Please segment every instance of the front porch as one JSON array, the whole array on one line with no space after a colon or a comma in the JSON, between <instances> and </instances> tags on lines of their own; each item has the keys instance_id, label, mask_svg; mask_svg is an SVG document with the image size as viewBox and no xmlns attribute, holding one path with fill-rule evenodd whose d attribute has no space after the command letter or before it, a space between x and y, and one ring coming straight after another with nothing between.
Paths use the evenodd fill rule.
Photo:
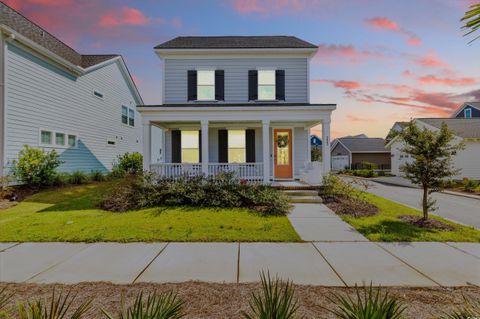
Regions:
<instances>
[{"instance_id":1,"label":"front porch","mask_svg":"<svg viewBox=\"0 0 480 319\"><path fill-rule=\"evenodd\" d=\"M334 107L330 105L308 105L304 106L263 106L249 107L217 106L208 107L188 106L174 107L170 106L144 107L138 108L143 117L144 133L144 168L161 176L174 179L183 176L205 175L213 177L223 172L234 172L238 178L250 181L268 183L279 180L298 180L311 184L320 184L322 177L330 171L330 114ZM321 162L311 162L310 130L317 125L322 125L323 157ZM152 149L152 139L161 139L160 151ZM152 156L152 151L161 153L160 157Z\"/></svg>"}]
</instances>

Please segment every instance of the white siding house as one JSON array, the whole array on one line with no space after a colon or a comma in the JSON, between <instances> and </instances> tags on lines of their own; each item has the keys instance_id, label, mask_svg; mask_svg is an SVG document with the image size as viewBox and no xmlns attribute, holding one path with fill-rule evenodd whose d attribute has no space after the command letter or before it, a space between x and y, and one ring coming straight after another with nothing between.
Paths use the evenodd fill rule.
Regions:
<instances>
[{"instance_id":1,"label":"white siding house","mask_svg":"<svg viewBox=\"0 0 480 319\"><path fill-rule=\"evenodd\" d=\"M143 103L121 56L82 56L65 48L63 43L46 33L39 39L30 36L30 31L43 32L40 28L29 21L4 4L0 4L2 17L0 44L3 50L0 55L1 69L5 84L1 89L3 97L0 109L4 120L2 124L2 142L1 167L7 170L13 160L17 159L19 150L25 145L49 150L54 149L60 153L61 171L108 171L117 156L126 152L142 152L142 137L141 116L136 110L136 105ZM80 57L79 64L74 63L78 55ZM121 115L127 110L127 120Z\"/></svg>"}]
</instances>

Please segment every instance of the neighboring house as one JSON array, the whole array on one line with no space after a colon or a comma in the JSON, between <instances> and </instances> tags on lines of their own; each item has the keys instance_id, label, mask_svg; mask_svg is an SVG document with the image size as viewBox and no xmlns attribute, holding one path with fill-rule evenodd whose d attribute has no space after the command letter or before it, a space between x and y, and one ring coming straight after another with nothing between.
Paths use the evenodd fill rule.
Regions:
<instances>
[{"instance_id":1,"label":"neighboring house","mask_svg":"<svg viewBox=\"0 0 480 319\"><path fill-rule=\"evenodd\" d=\"M322 142L320 138L316 135L311 135L310 138L310 142L311 148L319 148L319 150L322 146Z\"/></svg>"},{"instance_id":2,"label":"neighboring house","mask_svg":"<svg viewBox=\"0 0 480 319\"><path fill-rule=\"evenodd\" d=\"M66 172L79 171L89 172L94 170L105 171L111 168L112 163L119 154L142 150L141 136L142 132L140 115L134 108L143 102L120 55L84 55L80 54L14 10L0 2L0 83L5 83L0 89L0 112L1 122L0 145L1 153L0 160L1 174L18 157L18 153L24 145L50 150L54 149L59 152L62 163L59 169Z\"/></svg>"},{"instance_id":3,"label":"neighboring house","mask_svg":"<svg viewBox=\"0 0 480 319\"><path fill-rule=\"evenodd\" d=\"M336 109L336 104L310 104L309 62L317 50L317 46L292 36L230 36L216 37L200 36L196 37L179 37L156 46L155 51L163 62L163 92L162 105L141 105L137 108L143 117L144 131L144 168L154 170L160 175L174 178L186 174L192 175L201 174L213 176L223 171L234 171L242 179L263 181L267 183L273 180L284 179L288 180L299 179L312 183L319 183L322 175L330 171L330 157L326 156L322 163L310 161L310 129L322 123L323 154L330 154L330 126L331 112ZM150 162L152 126L161 127L164 137L164 156L162 162Z\"/></svg>"},{"instance_id":4,"label":"neighboring house","mask_svg":"<svg viewBox=\"0 0 480 319\"><path fill-rule=\"evenodd\" d=\"M460 118L420 118L413 121L421 128L425 128L436 131L441 128L442 123L446 123L449 129L455 133L455 142L463 141L465 144L465 149L457 152L453 159L454 168L461 169L459 174L453 178L457 179L461 179L465 177L475 179L480 179L480 118L474 118L468 119ZM403 153L404 144L396 137L385 146L391 150L392 174L399 176L404 175L399 168L406 163L412 162L413 158L407 154Z\"/></svg>"},{"instance_id":5,"label":"neighboring house","mask_svg":"<svg viewBox=\"0 0 480 319\"><path fill-rule=\"evenodd\" d=\"M463 104L453 113L451 117L454 118L480 118L480 101L478 102L467 102Z\"/></svg>"},{"instance_id":6,"label":"neighboring house","mask_svg":"<svg viewBox=\"0 0 480 319\"><path fill-rule=\"evenodd\" d=\"M331 154L332 170L339 170L347 168L357 169L362 167L362 163L367 162L377 165L378 169L390 169L390 151L385 148L385 142L383 138L371 138L360 136L356 137L344 137L335 139L332 143Z\"/></svg>"}]
</instances>

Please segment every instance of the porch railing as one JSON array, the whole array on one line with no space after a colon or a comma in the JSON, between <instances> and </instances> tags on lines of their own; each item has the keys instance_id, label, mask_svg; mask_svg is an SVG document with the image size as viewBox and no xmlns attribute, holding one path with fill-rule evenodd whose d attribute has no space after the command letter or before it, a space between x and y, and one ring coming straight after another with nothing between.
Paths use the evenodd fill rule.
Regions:
<instances>
[{"instance_id":1,"label":"porch railing","mask_svg":"<svg viewBox=\"0 0 480 319\"><path fill-rule=\"evenodd\" d=\"M213 177L223 172L233 172L237 178L252 181L259 181L263 180L263 163L208 163L208 175ZM176 179L183 176L192 177L198 175L202 175L202 164L170 163L156 163L150 165L150 170L158 175L167 178Z\"/></svg>"}]
</instances>

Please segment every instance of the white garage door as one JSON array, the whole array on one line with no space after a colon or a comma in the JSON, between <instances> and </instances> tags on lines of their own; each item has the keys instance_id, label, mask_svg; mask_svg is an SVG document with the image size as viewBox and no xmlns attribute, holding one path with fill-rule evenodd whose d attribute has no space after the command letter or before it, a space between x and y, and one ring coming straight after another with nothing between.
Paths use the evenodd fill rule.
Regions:
<instances>
[{"instance_id":1,"label":"white garage door","mask_svg":"<svg viewBox=\"0 0 480 319\"><path fill-rule=\"evenodd\" d=\"M344 155L340 156L339 155L335 156L332 156L332 170L340 170L344 169L349 166L349 159L348 155Z\"/></svg>"}]
</instances>

